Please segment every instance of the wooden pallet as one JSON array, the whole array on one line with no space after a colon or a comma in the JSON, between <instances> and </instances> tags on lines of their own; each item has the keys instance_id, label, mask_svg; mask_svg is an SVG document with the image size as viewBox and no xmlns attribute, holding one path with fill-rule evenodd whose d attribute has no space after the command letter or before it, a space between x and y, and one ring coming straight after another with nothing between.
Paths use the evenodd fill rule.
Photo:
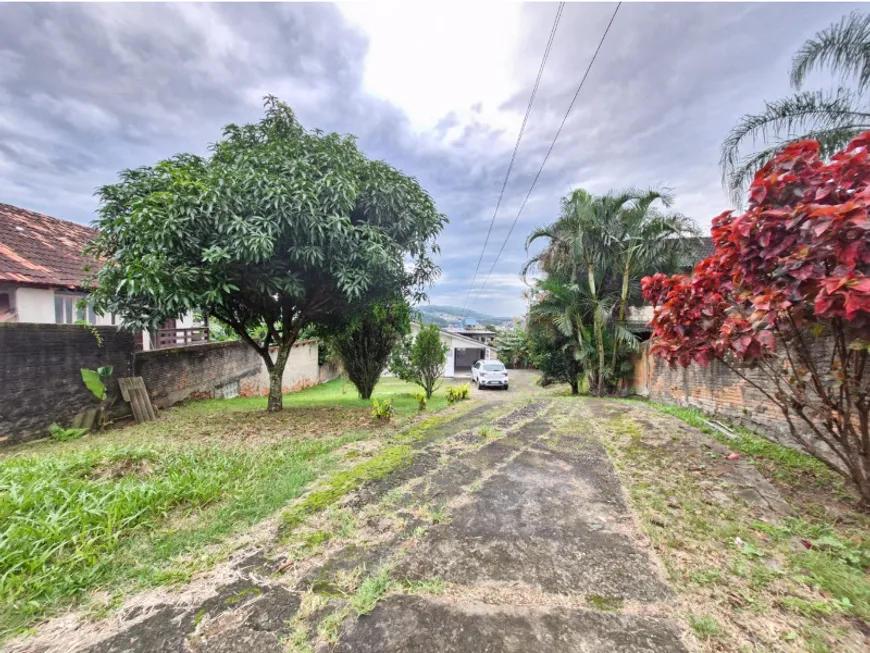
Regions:
<instances>
[{"instance_id":1,"label":"wooden pallet","mask_svg":"<svg viewBox=\"0 0 870 653\"><path fill-rule=\"evenodd\" d=\"M134 416L137 423L142 423L156 419L156 413L151 403L144 381L142 377L118 378L118 381L123 399L131 404Z\"/></svg>"}]
</instances>

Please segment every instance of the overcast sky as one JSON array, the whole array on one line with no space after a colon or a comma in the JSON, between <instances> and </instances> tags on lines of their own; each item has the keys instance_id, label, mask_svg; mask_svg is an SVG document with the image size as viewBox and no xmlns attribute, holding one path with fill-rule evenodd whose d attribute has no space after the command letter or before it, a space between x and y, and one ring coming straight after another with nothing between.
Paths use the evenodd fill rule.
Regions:
<instances>
[{"instance_id":1,"label":"overcast sky","mask_svg":"<svg viewBox=\"0 0 870 653\"><path fill-rule=\"evenodd\" d=\"M258 120L264 94L274 94L291 104L306 127L354 133L369 157L383 159L420 180L451 222L441 239L443 276L430 292L431 303L463 305L556 10L556 4L453 4L443 1L426 4L156 5L0 5L0 201L84 224L94 219L96 187L114 181L120 169L150 164L184 150L203 154L225 123ZM759 110L763 100L787 95L789 59L803 40L850 11L854 4L624 4L550 159L485 290L471 294L473 308L503 316L523 313L519 268L525 259L523 241L530 228L554 219L560 197L579 186L596 193L628 186L667 186L676 193L677 207L708 229L711 217L730 206L719 177L719 147L728 130L742 114ZM481 270L488 272L613 10L614 4L567 4Z\"/></svg>"}]
</instances>

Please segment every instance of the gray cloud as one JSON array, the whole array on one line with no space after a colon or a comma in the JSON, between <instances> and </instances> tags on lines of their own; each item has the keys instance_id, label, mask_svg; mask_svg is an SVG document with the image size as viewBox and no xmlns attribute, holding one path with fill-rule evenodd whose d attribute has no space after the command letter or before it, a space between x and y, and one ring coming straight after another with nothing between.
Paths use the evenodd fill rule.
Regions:
<instances>
[{"instance_id":1,"label":"gray cloud","mask_svg":"<svg viewBox=\"0 0 870 653\"><path fill-rule=\"evenodd\" d=\"M0 200L82 223L93 219L95 187L114 180L119 169L147 164L181 151L203 152L225 123L257 120L263 94L275 94L291 104L306 126L357 134L362 149L418 177L452 221L442 239L444 278L429 294L438 303L462 303L500 190L515 133L486 123L479 105L444 116L430 133L415 131L401 109L363 91L367 37L346 23L336 7L311 4L275 5L14 5L4 5L0 33ZM601 193L613 187L665 185L677 192L678 208L704 225L729 202L719 183L718 149L729 127L744 113L756 111L763 100L786 95L788 61L803 39L852 9L847 5L625 4L621 11L535 190L476 308L502 314L522 311L521 285L516 275L525 257L522 242L531 227L554 218L560 197L576 186ZM613 4L568 4L482 268L487 272L504 238L613 9ZM501 107L520 124L556 5L526 6L511 72L519 92Z\"/></svg>"}]
</instances>

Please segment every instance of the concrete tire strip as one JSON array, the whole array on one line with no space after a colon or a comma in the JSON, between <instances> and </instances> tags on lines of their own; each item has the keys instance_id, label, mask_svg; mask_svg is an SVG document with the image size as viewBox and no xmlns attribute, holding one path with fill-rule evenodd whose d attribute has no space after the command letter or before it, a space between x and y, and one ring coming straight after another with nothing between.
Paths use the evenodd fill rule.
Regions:
<instances>
[{"instance_id":1,"label":"concrete tire strip","mask_svg":"<svg viewBox=\"0 0 870 653\"><path fill-rule=\"evenodd\" d=\"M359 525L355 535L335 538L321 551L288 567L285 541L274 528L269 540L238 551L208 579L197 579L175 597L164 590L159 600L132 600L113 617L96 624L67 615L11 651L86 651L90 653L169 652L213 653L303 651L346 653L538 652L665 653L686 651L681 628L673 620L673 596L626 502L616 472L592 429L587 428L580 401L563 399L525 399L479 405L436 428L417 444L413 463L387 477L368 483L346 497L339 508L356 516ZM355 612L352 593L362 579L388 573L391 583L368 614ZM437 506L438 519L424 517ZM357 578L354 585L345 588L348 577Z\"/></svg>"}]
</instances>

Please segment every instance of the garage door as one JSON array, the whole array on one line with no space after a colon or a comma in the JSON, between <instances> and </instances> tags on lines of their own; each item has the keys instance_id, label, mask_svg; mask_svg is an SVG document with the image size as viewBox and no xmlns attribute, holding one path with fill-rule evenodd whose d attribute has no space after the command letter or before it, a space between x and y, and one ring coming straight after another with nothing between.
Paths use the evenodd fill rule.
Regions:
<instances>
[{"instance_id":1,"label":"garage door","mask_svg":"<svg viewBox=\"0 0 870 653\"><path fill-rule=\"evenodd\" d=\"M472 366L475 362L484 358L485 352L485 348L455 348L454 353L454 369L457 371L463 370L464 371L470 370Z\"/></svg>"}]
</instances>

